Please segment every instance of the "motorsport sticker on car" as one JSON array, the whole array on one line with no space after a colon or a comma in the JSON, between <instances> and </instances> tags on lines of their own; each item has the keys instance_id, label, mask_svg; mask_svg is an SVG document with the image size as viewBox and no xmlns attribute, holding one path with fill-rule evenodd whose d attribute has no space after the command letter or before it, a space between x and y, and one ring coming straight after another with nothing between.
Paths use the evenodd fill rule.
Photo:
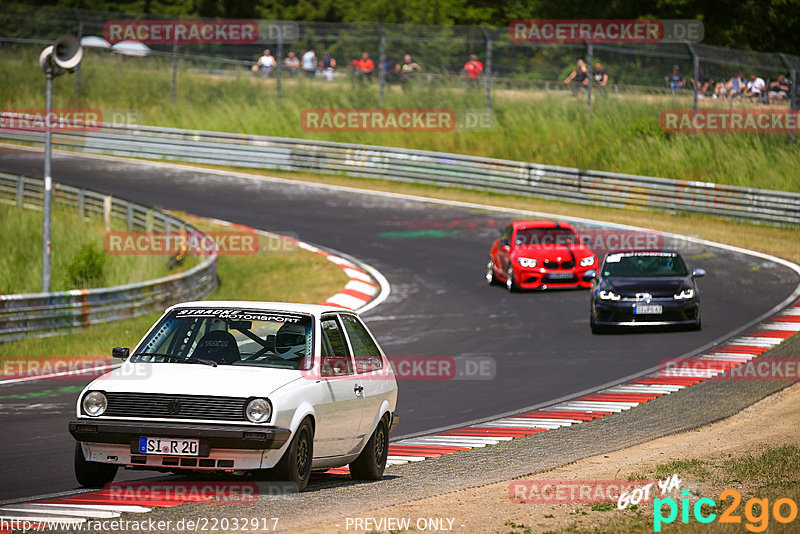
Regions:
<instances>
[{"instance_id":1,"label":"motorsport sticker on car","mask_svg":"<svg viewBox=\"0 0 800 534\"><path fill-rule=\"evenodd\" d=\"M244 320L270 321L288 323L298 323L302 319L298 316L264 314L263 312L250 310L214 309L200 308L198 309L181 309L177 310L176 317L182 318L185 317L216 317L221 319Z\"/></svg>"}]
</instances>

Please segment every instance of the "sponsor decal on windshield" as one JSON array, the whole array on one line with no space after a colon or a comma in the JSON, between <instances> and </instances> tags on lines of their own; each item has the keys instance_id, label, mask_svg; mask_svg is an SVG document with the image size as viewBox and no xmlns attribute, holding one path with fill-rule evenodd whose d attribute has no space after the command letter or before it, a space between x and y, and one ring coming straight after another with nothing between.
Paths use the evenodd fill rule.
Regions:
<instances>
[{"instance_id":1,"label":"sponsor decal on windshield","mask_svg":"<svg viewBox=\"0 0 800 534\"><path fill-rule=\"evenodd\" d=\"M223 309L203 308L177 309L175 317L181 318L190 317L213 317L223 319L268 321L286 323L299 323L303 317L277 314L255 310Z\"/></svg>"}]
</instances>

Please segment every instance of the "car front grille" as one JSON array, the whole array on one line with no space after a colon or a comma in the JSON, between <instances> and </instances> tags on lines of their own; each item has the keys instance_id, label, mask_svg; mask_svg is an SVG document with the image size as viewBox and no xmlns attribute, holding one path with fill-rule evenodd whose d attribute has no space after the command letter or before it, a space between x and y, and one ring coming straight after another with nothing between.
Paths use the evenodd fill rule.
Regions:
<instances>
[{"instance_id":1,"label":"car front grille","mask_svg":"<svg viewBox=\"0 0 800 534\"><path fill-rule=\"evenodd\" d=\"M223 397L199 395L183 395L140 393L129 393L107 392L107 408L103 415L107 417L124 417L147 418L213 420L230 421L242 421L246 420L244 411L247 399L234 397Z\"/></svg>"},{"instance_id":2,"label":"car front grille","mask_svg":"<svg viewBox=\"0 0 800 534\"><path fill-rule=\"evenodd\" d=\"M548 269L570 269L574 268L575 264L575 260L570 260L564 261L560 263L557 261L546 260L543 262L543 266Z\"/></svg>"}]
</instances>

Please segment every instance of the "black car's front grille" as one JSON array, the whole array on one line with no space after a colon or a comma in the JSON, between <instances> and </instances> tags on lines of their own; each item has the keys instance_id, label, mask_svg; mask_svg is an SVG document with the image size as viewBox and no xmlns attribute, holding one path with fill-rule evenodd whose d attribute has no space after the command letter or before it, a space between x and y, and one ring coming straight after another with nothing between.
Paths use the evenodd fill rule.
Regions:
<instances>
[{"instance_id":1,"label":"black car's front grille","mask_svg":"<svg viewBox=\"0 0 800 534\"><path fill-rule=\"evenodd\" d=\"M248 399L233 397L225 397L198 395L183 395L140 393L127 393L107 392L106 396L107 400L107 408L103 415L107 417L123 417L208 420L237 421L246 420L244 409Z\"/></svg>"},{"instance_id":2,"label":"black car's front grille","mask_svg":"<svg viewBox=\"0 0 800 534\"><path fill-rule=\"evenodd\" d=\"M561 263L561 268L564 269L570 269L574 268L575 264L574 260L568 260L570 261L565 261Z\"/></svg>"}]
</instances>

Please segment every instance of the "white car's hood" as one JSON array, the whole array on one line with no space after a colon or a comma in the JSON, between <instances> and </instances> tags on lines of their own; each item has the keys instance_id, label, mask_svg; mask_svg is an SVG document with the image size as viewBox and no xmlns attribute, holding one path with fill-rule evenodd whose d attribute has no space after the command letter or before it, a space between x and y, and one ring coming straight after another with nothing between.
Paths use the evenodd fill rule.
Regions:
<instances>
[{"instance_id":1,"label":"white car's hood","mask_svg":"<svg viewBox=\"0 0 800 534\"><path fill-rule=\"evenodd\" d=\"M302 371L248 366L239 366L222 365L215 367L197 364L132 362L125 361L121 367L95 380L88 388L92 389L113 392L155 393L174 394L225 396L235 397L268 396L279 388L294 381L302 379Z\"/></svg>"}]
</instances>

